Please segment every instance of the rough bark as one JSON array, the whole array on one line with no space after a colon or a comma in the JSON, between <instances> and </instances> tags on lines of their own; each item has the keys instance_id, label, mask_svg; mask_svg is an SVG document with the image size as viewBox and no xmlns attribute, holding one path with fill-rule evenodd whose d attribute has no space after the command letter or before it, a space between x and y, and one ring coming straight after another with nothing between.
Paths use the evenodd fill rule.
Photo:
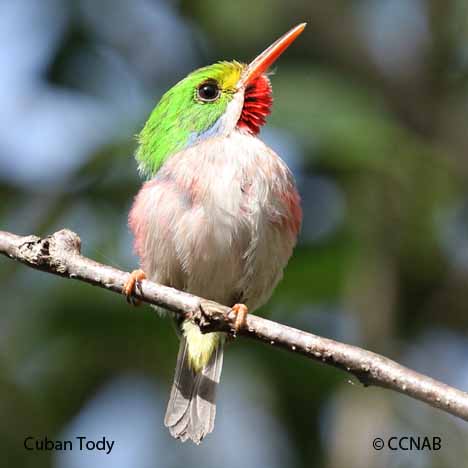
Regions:
<instances>
[{"instance_id":1,"label":"rough bark","mask_svg":"<svg viewBox=\"0 0 468 468\"><path fill-rule=\"evenodd\" d=\"M246 326L238 334L305 356L309 358L341 369L353 375L366 386L371 385L387 388L404 394L468 421L468 394L403 366L392 360L367 350L308 333L249 313ZM35 236L22 237L0 230L0 253L33 268L67 278L83 281L121 294L129 273L94 261L80 254L80 238L74 232L64 229L42 239ZM217 303L149 281L143 280L135 292L136 298L147 303L161 306L196 322L203 331L223 331L232 332L233 316L229 308Z\"/></svg>"}]
</instances>

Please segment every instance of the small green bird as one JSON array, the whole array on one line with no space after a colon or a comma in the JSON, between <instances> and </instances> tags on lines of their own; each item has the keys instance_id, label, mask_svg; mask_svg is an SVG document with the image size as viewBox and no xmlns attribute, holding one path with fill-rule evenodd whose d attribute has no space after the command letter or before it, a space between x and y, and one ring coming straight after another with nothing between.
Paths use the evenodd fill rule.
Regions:
<instances>
[{"instance_id":1,"label":"small green bird","mask_svg":"<svg viewBox=\"0 0 468 468\"><path fill-rule=\"evenodd\" d=\"M131 298L136 282L145 278L227 305L237 313L236 328L243 327L248 309L255 310L268 300L280 279L295 245L302 218L300 201L292 175L280 157L257 137L272 105L271 83L265 73L271 65L304 29L305 23L297 26L281 37L248 65L234 61L217 63L192 72L167 92L156 106L139 136L139 147L136 154L140 172L149 179L137 194L129 216L129 224L135 238L134 246L141 263L141 269L132 273L125 289L126 296ZM202 334L196 325L188 320L176 323L180 334L180 345L174 381L164 422L174 437L199 443L214 427L216 390L221 374L225 333Z\"/></svg>"}]
</instances>

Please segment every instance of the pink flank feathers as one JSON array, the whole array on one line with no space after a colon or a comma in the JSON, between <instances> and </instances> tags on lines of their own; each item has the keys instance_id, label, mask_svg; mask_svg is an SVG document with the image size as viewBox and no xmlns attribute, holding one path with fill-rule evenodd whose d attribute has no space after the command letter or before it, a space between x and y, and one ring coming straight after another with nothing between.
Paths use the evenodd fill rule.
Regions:
<instances>
[{"instance_id":1,"label":"pink flank feathers","mask_svg":"<svg viewBox=\"0 0 468 468\"><path fill-rule=\"evenodd\" d=\"M251 311L267 301L280 278L294 247L301 220L299 199L291 174L281 159L259 139L239 129L226 136L210 139L172 156L159 171L155 178L145 184L137 196L129 216L129 225L135 236L135 249L141 260L141 266L150 279L232 306L241 300L246 303Z\"/></svg>"}]
</instances>

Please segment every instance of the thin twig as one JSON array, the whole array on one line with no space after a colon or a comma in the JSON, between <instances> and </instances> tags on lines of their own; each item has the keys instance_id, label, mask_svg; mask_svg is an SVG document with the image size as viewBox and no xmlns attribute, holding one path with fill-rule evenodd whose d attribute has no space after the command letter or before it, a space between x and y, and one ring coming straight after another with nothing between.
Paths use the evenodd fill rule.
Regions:
<instances>
[{"instance_id":1,"label":"thin twig","mask_svg":"<svg viewBox=\"0 0 468 468\"><path fill-rule=\"evenodd\" d=\"M468 394L403 366L385 357L361 348L318 336L253 315L249 313L246 326L239 334L273 345L349 372L359 379L365 386L372 385L383 387L402 393L468 421ZM80 239L77 234L65 229L43 239L35 236L22 237L0 230L0 253L33 268L67 278L77 279L121 294L123 287L129 277L128 273L94 261L80 254ZM136 291L135 296L142 301L165 308L192 320L205 332L212 331L232 331L232 314L229 308L211 301L149 281L144 280Z\"/></svg>"}]
</instances>

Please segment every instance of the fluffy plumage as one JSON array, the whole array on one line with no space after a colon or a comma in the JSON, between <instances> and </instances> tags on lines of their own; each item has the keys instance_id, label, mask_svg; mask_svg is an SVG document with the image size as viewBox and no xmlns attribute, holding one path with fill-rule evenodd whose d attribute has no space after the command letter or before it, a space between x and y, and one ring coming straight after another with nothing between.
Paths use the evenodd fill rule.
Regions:
<instances>
[{"instance_id":1,"label":"fluffy plumage","mask_svg":"<svg viewBox=\"0 0 468 468\"><path fill-rule=\"evenodd\" d=\"M176 154L167 161L153 179L145 183L136 198L130 214L130 226L135 234L135 245L143 269L149 277L158 282L229 305L242 300L252 311L265 303L280 278L285 265L292 252L300 222L299 200L291 174L282 160L260 140L241 130L236 130L227 136L211 138Z\"/></svg>"},{"instance_id":2,"label":"fluffy plumage","mask_svg":"<svg viewBox=\"0 0 468 468\"><path fill-rule=\"evenodd\" d=\"M239 302L245 303L252 312L267 301L280 278L294 247L301 220L299 199L292 176L284 162L256 136L270 110L272 100L270 83L266 75L260 75L247 86L241 85L244 66L236 62L224 62L195 72L179 83L162 98L139 137L140 145L137 156L142 172L150 176L136 197L129 216L129 224L135 236L135 248L141 260L141 266L149 279L231 306ZM215 413L215 394L222 367L224 334L216 333L202 334L195 325L186 322L177 325L182 335L173 387L164 422L174 437L199 443L213 428ZM217 80L221 91L219 99L214 103L198 102L195 87L208 78Z\"/></svg>"}]
</instances>

